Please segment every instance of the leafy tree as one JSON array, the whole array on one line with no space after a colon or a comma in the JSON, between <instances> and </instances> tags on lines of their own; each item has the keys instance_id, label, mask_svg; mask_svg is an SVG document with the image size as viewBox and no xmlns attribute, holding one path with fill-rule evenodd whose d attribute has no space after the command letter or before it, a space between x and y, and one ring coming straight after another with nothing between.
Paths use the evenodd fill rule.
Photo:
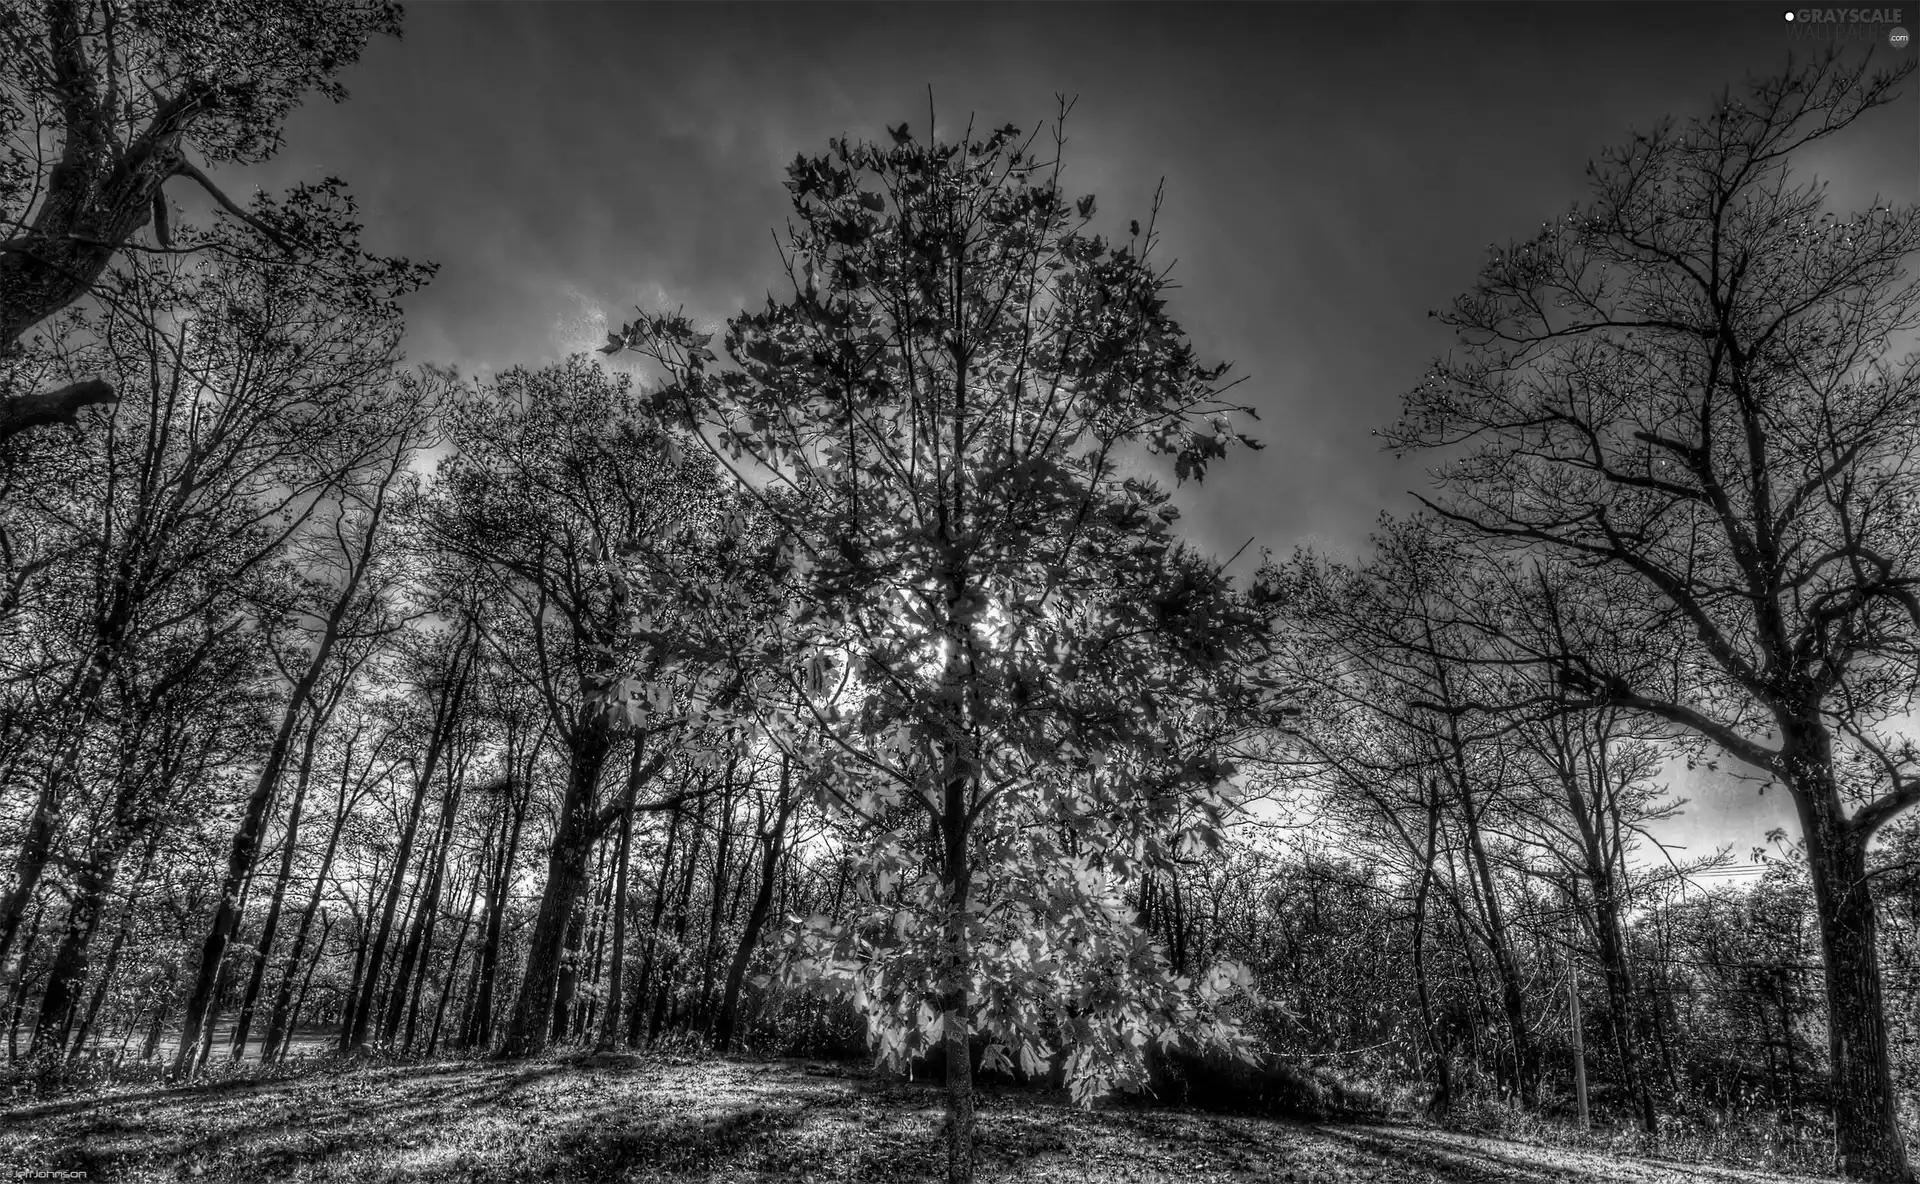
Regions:
<instances>
[{"instance_id":1,"label":"leafy tree","mask_svg":"<svg viewBox=\"0 0 1920 1184\"><path fill-rule=\"evenodd\" d=\"M257 687L263 664L262 646L242 628L245 618L230 605L144 639L133 662L122 665L109 692L103 723L89 739L86 772L67 811L70 820L62 840L69 908L61 939L51 961L33 1041L35 1049L59 1056L73 1028L90 971L94 939L121 878L132 871L131 895L139 890L140 871L129 868L128 854L144 849L143 865L161 841L180 828L183 815L205 802L210 772L216 765L258 759L257 733L269 703Z\"/></svg>"},{"instance_id":2,"label":"leafy tree","mask_svg":"<svg viewBox=\"0 0 1920 1184\"><path fill-rule=\"evenodd\" d=\"M74 310L34 358L53 370L93 369L110 374L129 395L104 425L26 463L65 470L3 507L8 520L31 518L58 540L40 559L44 577L78 610L68 637L39 635L20 650L40 676L46 723L31 755L36 777L10 889L0 900L0 959L7 957L31 896L56 848L68 796L80 780L86 744L106 708L108 691L148 640L199 616L241 611L329 490L381 449L397 332L392 299L424 278L422 270L396 260L369 260L344 244L341 258L354 260L349 275L330 277L218 255L127 259L114 281L123 298L111 305Z\"/></svg>"},{"instance_id":3,"label":"leafy tree","mask_svg":"<svg viewBox=\"0 0 1920 1184\"><path fill-rule=\"evenodd\" d=\"M1920 367L1888 358L1893 344L1920 324L1920 290L1903 269L1920 240L1920 213L1881 205L1845 220L1822 212L1821 189L1793 182L1790 157L1885 102L1911 67L1875 75L1832 55L1728 97L1682 130L1664 122L1591 169L1595 200L1489 260L1476 287L1445 316L1466 347L1411 394L1388 440L1399 449L1448 448L1437 511L1490 550L1536 554L1575 581L1606 589L1613 615L1604 636L1637 645L1593 644L1576 622L1545 621L1533 656L1555 669L1573 704L1623 708L1714 745L1786 787L1800 816L1824 952L1838 1149L1844 1171L1878 1180L1909 1179L1890 1065L1866 852L1879 828L1920 799L1920 754L1897 730L1920 675L1920 491L1912 458L1920 448ZM1551 614L1553 601L1540 597L1527 611Z\"/></svg>"},{"instance_id":4,"label":"leafy tree","mask_svg":"<svg viewBox=\"0 0 1920 1184\"><path fill-rule=\"evenodd\" d=\"M280 125L308 92L344 99L337 73L354 62L371 35L399 32L400 6L385 0L49 0L0 8L0 294L0 359L13 351L23 333L96 288L114 259L130 249L164 252L208 248L257 253L271 242L275 256L313 260L352 229L342 210L308 204L259 201L247 212L219 189L201 166L264 161L280 147ZM111 380L94 378L48 390L10 391L0 405L0 441L41 423L74 422L78 409L119 398ZM177 236L170 232L164 184L184 176L264 238ZM134 242L139 230L152 224L152 244Z\"/></svg>"},{"instance_id":5,"label":"leafy tree","mask_svg":"<svg viewBox=\"0 0 1920 1184\"><path fill-rule=\"evenodd\" d=\"M795 710L770 713L771 734L790 737L804 721L822 728L821 801L860 836L856 917L843 925L818 915L793 934L794 971L840 983L864 1011L883 1056L896 1063L944 1041L948 1089L948 1179L971 1179L973 1122L969 1035L987 1032L986 1065L1039 1067L1049 1047L1067 1048L1066 1074L1081 1100L1140 1074L1142 1046L1195 1018L1193 983L1174 977L1119 895L1119 884L1175 855L1160 833L1183 808L1198 815L1180 846L1217 844L1232 772L1211 735L1251 699L1240 664L1258 650L1262 622L1214 564L1173 541L1168 494L1123 470L1140 454L1172 456L1177 478L1195 478L1238 442L1219 366L1203 365L1165 308L1166 274L1150 266L1153 230L1114 242L1089 232L1094 198L1070 199L1016 128L923 145L903 125L890 148L836 141L826 155L798 157L787 172L796 224L783 248L793 295L728 322L726 370L684 316L648 315L614 335L607 351L633 347L668 372L658 403L682 414L775 521L797 612L767 631L808 641L814 655L798 669L769 671ZM1217 967L1198 994L1211 1003L1241 979ZM1182 706L1217 722L1190 735Z\"/></svg>"},{"instance_id":6,"label":"leafy tree","mask_svg":"<svg viewBox=\"0 0 1920 1184\"><path fill-rule=\"evenodd\" d=\"M445 560L444 586L466 579L502 611L482 629L525 632L523 676L541 699L547 722L568 755L568 782L549 853L546 887L530 941L527 973L504 1046L513 1055L536 1053L549 1039L568 928L587 884L589 854L668 757L673 730L643 719L641 731L666 733L618 797L603 802L599 785L624 725L605 691L622 674L640 673L667 700L674 690L636 667L628 621L643 608L620 560L620 548L631 538L678 538L713 515L718 484L709 464L680 453L629 388L581 357L545 369L511 371L471 391L461 402L450 432L455 451L441 463L428 535ZM652 605L665 620L673 615L667 605Z\"/></svg>"}]
</instances>

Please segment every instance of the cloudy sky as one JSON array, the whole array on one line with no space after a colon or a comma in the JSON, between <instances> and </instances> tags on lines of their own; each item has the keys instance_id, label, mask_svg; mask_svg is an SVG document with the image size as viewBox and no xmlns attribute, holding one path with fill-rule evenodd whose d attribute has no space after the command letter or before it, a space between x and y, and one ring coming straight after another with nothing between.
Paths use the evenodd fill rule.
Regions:
<instances>
[{"instance_id":1,"label":"cloudy sky","mask_svg":"<svg viewBox=\"0 0 1920 1184\"><path fill-rule=\"evenodd\" d=\"M411 3L402 40L377 43L345 77L351 100L299 111L278 159L228 176L239 188L342 175L359 197L373 248L441 263L439 279L409 302L409 354L475 371L546 360L602 342L604 318L669 304L716 322L781 284L770 230L785 220L784 163L837 137L884 138L884 122L927 125L930 86L939 130L955 136L967 119L1033 128L1053 115L1056 92L1077 97L1067 144L1067 188L1099 194L1101 217L1116 229L1145 214L1155 184L1166 179L1162 250L1178 261L1173 309L1208 358L1233 360L1267 449L1219 467L1203 488L1181 492L1190 534L1223 555L1242 545L1355 552L1380 512L1405 509L1425 478L1418 461L1393 461L1370 436L1450 339L1426 314L1468 288L1488 245L1524 236L1583 197L1588 160L1665 115L1698 112L1725 86L1813 53L1777 4L944 4L832 5ZM1909 202L1920 188L1920 85L1804 164L1850 209L1876 195ZM1706 780L1685 785L1741 855L1782 817L1750 789ZM1876 54L1895 58L1876 27Z\"/></svg>"}]
</instances>

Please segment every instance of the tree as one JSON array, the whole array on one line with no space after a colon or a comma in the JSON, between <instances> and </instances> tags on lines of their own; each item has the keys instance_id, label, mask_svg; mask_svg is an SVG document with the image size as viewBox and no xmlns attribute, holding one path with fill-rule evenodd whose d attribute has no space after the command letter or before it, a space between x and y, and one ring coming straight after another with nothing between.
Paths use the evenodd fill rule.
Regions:
<instances>
[{"instance_id":1,"label":"tree","mask_svg":"<svg viewBox=\"0 0 1920 1184\"><path fill-rule=\"evenodd\" d=\"M72 312L34 352L35 366L56 372L87 368L109 373L128 395L102 429L63 442L57 451L27 459L37 473L51 473L0 508L9 520L32 520L61 538L37 563L76 621L68 636L31 635L16 652L43 678L46 720L32 757L39 766L10 891L0 899L0 959L5 959L55 845L68 797L79 781L86 744L106 708L106 694L147 640L201 616L238 611L261 587L326 492L380 449L383 406L396 399L390 368L398 334L393 298L421 282L426 272L402 261L371 259L343 241L336 271L326 276L221 256L132 258L115 270L116 304Z\"/></svg>"},{"instance_id":2,"label":"tree","mask_svg":"<svg viewBox=\"0 0 1920 1184\"><path fill-rule=\"evenodd\" d=\"M1475 599L1472 566L1419 519L1389 522L1374 538L1376 556L1359 570L1321 563L1306 555L1262 571L1263 589L1284 605L1296 649L1289 664L1298 682L1315 690L1309 701L1321 709L1303 732L1302 744L1325 769L1334 796L1351 798L1380 815L1394 838L1419 866L1416 911L1423 920L1443 817L1459 825L1462 858L1469 871L1464 900L1453 900L1460 924L1484 947L1493 969L1506 1028L1505 1078L1521 1100L1531 1105L1539 1085L1538 1050L1527 1008L1523 969L1490 840L1516 786L1516 759L1501 734L1511 721L1476 718L1472 704L1489 697L1487 668L1493 661L1482 632L1459 622L1454 604ZM1426 1018L1437 1061L1446 1060L1430 1017Z\"/></svg>"},{"instance_id":3,"label":"tree","mask_svg":"<svg viewBox=\"0 0 1920 1184\"><path fill-rule=\"evenodd\" d=\"M770 518L797 611L765 625L769 651L803 638L807 660L762 665L754 695L770 740L790 753L802 724L822 728L821 800L862 838L857 918L845 925L819 915L790 935L793 972L839 982L867 1015L885 1058L898 1061L945 1043L949 1181L972 1178L971 1032L991 1035L984 1065L1039 1067L1049 1046L1068 1049L1067 1075L1082 1101L1138 1074L1143 1044L1194 1019L1192 982L1174 977L1119 896L1118 883L1173 856L1158 829L1182 808L1199 808L1184 844L1213 844L1230 800L1217 735L1175 727L1182 705L1208 704L1217 728L1249 698L1237 664L1258 649L1261 622L1213 564L1173 541L1167 493L1119 470L1130 450L1169 455L1184 480L1240 442L1216 366L1203 365L1165 308L1166 274L1148 265L1154 234L1114 243L1088 232L1094 198L1068 199L1057 172L1009 125L982 138L922 145L903 127L891 148L842 142L787 169L796 225L783 249L793 295L728 322L726 370L684 316L647 314L612 337L608 352L632 346L668 373L657 403L684 416ZM1209 1002L1235 979L1221 970L1203 984Z\"/></svg>"},{"instance_id":4,"label":"tree","mask_svg":"<svg viewBox=\"0 0 1920 1184\"><path fill-rule=\"evenodd\" d=\"M270 1008L261 1047L261 1061L270 1062L280 1058L297 1012L295 985L308 934L316 914L320 913L329 877L348 820L355 807L373 785L393 772L390 766L383 776L376 764L395 736L397 725L368 738L370 722L362 715L347 736L338 759L339 775L333 818L305 906L297 922L280 981ZM330 919L324 919L314 963L323 951ZM356 771L354 755L357 747L363 752L363 762ZM309 963L308 978L314 973Z\"/></svg>"},{"instance_id":5,"label":"tree","mask_svg":"<svg viewBox=\"0 0 1920 1184\"><path fill-rule=\"evenodd\" d=\"M712 516L717 485L711 466L681 453L624 383L579 357L541 370L514 370L468 393L451 427L455 452L440 464L429 534L446 559L445 584L468 579L504 611L481 624L489 634L518 633L531 660L519 668L545 709L546 721L568 756L568 780L549 854L547 879L530 943L526 975L503 1047L511 1056L537 1053L547 1044L572 914L587 883L589 854L671 754L672 729L642 727L634 742L657 745L614 801L602 802L599 782L625 723L604 691L622 673L634 673L628 617L640 610L618 554L628 539L677 537ZM671 609L655 604L653 611L670 621Z\"/></svg>"},{"instance_id":6,"label":"tree","mask_svg":"<svg viewBox=\"0 0 1920 1184\"><path fill-rule=\"evenodd\" d=\"M1534 654L1570 693L1569 704L1624 709L1715 746L1787 788L1802 824L1825 961L1836 1130L1843 1170L1880 1181L1910 1178L1891 1075L1866 852L1879 828L1920 799L1920 764L1911 739L1889 729L1912 705L1920 647L1920 367L1888 357L1893 344L1920 324L1920 290L1903 269L1920 240L1920 215L1884 206L1844 219L1822 212L1822 189L1793 181L1790 158L1886 102L1912 65L1880 75L1831 55L1726 97L1682 130L1666 121L1590 169L1595 200L1489 260L1475 288L1445 315L1465 347L1411 394L1388 439L1396 449L1462 449L1440 467L1436 511L1490 551L1525 552L1565 578L1607 590L1607 637L1638 639L1628 650L1589 641L1578 619L1547 621ZM1540 596L1528 611L1551 615L1554 601Z\"/></svg>"},{"instance_id":7,"label":"tree","mask_svg":"<svg viewBox=\"0 0 1920 1184\"><path fill-rule=\"evenodd\" d=\"M396 604L405 553L391 543L391 501L402 500L418 452L431 445L432 402L426 389L414 386L401 414L390 422L390 447L363 472L347 473L298 553L294 582L298 591L281 619L264 622L269 633L291 624L297 650L307 658L302 670L279 658L280 673L291 689L280 723L283 730L302 718L306 729L300 756L294 763L296 786L283 829L281 861L233 1030L232 1055L237 1060L243 1055L256 1002L264 980L299 845L300 825L317 746L333 715L368 663L376 658L402 626L401 608ZM290 731L269 754L256 792L264 806L291 755ZM257 842L263 818L253 819L249 842Z\"/></svg>"},{"instance_id":8,"label":"tree","mask_svg":"<svg viewBox=\"0 0 1920 1184\"><path fill-rule=\"evenodd\" d=\"M204 247L298 257L347 229L344 219L260 201L250 213L220 190L202 167L263 161L281 146L280 125L309 91L340 102L347 93L336 78L376 33L398 34L400 8L385 0L295 0L138 3L127 0L46 0L0 10L0 136L7 140L0 164L0 360L12 352L25 332L96 288L114 259L130 249L164 252ZM0 404L0 442L37 425L74 421L81 407L118 401L119 389L111 379L92 378L41 391L11 392ZM164 185L184 176L223 208L261 233L263 240L178 238L170 232ZM133 241L151 223L153 243Z\"/></svg>"},{"instance_id":9,"label":"tree","mask_svg":"<svg viewBox=\"0 0 1920 1184\"><path fill-rule=\"evenodd\" d=\"M65 1046L91 967L90 947L130 851L143 846L150 857L161 840L180 830L183 817L205 801L211 768L257 757L255 737L266 702L252 684L261 674L261 647L240 629L243 619L229 610L151 639L117 680L108 714L112 725L100 729L89 745L91 771L71 805L64 841L69 905L65 929L51 961L33 1046L56 1053ZM140 874L136 871L128 898L138 891Z\"/></svg>"},{"instance_id":10,"label":"tree","mask_svg":"<svg viewBox=\"0 0 1920 1184\"><path fill-rule=\"evenodd\" d=\"M462 615L455 626L437 636L422 637L413 663L424 700L418 743L422 751L418 759L409 762L412 788L400 825L392 873L371 941L357 996L350 1001L348 1016L341 1029L338 1051L347 1054L366 1039L373 1015L383 965L427 797L437 772L446 767L447 786L444 800L449 806L457 801L458 772L448 753L458 745L479 644L476 624L470 615Z\"/></svg>"}]
</instances>

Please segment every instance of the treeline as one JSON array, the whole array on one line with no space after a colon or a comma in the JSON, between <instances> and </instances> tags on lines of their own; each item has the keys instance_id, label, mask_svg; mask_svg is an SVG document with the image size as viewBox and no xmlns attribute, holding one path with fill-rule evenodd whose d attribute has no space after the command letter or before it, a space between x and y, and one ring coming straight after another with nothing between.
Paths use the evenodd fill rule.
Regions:
<instances>
[{"instance_id":1,"label":"treeline","mask_svg":"<svg viewBox=\"0 0 1920 1184\"><path fill-rule=\"evenodd\" d=\"M58 169L20 148L8 158L0 620L0 965L9 1061L56 1081L85 1061L151 1061L184 1078L226 1061L685 1046L945 1058L950 1181L972 1177L972 1074L1055 1076L1082 1101L1151 1082L1167 1055L1312 1065L1437 1112L1551 1108L1584 1075L1596 1115L1655 1131L1666 1116L1762 1108L1833 1139L1843 1171L1903 1179L1902 1099L1912 1095L1915 751L1901 727L1915 700L1920 546L1916 372L1887 359L1920 306L1902 267L1920 232L1910 209L1835 219L1785 171L1793 151L1884 103L1897 80L1832 58L1769 81L1681 130L1663 126L1595 166L1592 202L1493 258L1450 315L1463 347L1410 396L1390 444L1443 458L1424 513L1385 524L1358 565L1301 552L1241 582L1176 538L1171 498L1144 470L1197 480L1249 440L1224 365L1203 363L1170 313L1153 212L1110 238L1060 182L1065 102L1047 143L1008 125L958 143L834 143L789 167L788 293L707 333L678 315L640 315L591 357L472 378L402 360L399 304L433 269L366 253L340 182L236 205L188 157L241 164L271 151L286 110L398 19L389 7L287 2L302 36L238 20L269 81L236 88L158 6L58 3L10 26L8 125L69 146ZM1673 763L1731 760L1795 803L1803 837L1687 863L1656 845ZM201 227L162 188L182 176L214 201ZM1754 883L1710 886L1741 855ZM81 218L107 250L72 254Z\"/></svg>"}]
</instances>

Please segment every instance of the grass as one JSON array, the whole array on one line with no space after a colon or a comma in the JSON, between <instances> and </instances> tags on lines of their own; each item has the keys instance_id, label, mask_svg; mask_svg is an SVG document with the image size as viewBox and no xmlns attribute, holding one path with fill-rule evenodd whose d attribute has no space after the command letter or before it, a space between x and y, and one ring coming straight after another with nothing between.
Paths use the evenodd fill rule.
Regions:
<instances>
[{"instance_id":1,"label":"grass","mask_svg":"<svg viewBox=\"0 0 1920 1184\"><path fill-rule=\"evenodd\" d=\"M0 1175L80 1171L88 1181L204 1181L208 1184L277 1184L284 1181L568 1181L913 1182L940 1178L942 1093L930 1084L810 1072L805 1062L626 1056L505 1063L470 1061L352 1069L326 1064L297 1076L179 1088L141 1085L0 1110ZM979 1180L1070 1184L1237 1182L1428 1184L1569 1184L1781 1181L1790 1178L1740 1169L1691 1166L1550 1148L1412 1126L1315 1124L1118 1104L1082 1112L1055 1096L987 1087L980 1100Z\"/></svg>"}]
</instances>

